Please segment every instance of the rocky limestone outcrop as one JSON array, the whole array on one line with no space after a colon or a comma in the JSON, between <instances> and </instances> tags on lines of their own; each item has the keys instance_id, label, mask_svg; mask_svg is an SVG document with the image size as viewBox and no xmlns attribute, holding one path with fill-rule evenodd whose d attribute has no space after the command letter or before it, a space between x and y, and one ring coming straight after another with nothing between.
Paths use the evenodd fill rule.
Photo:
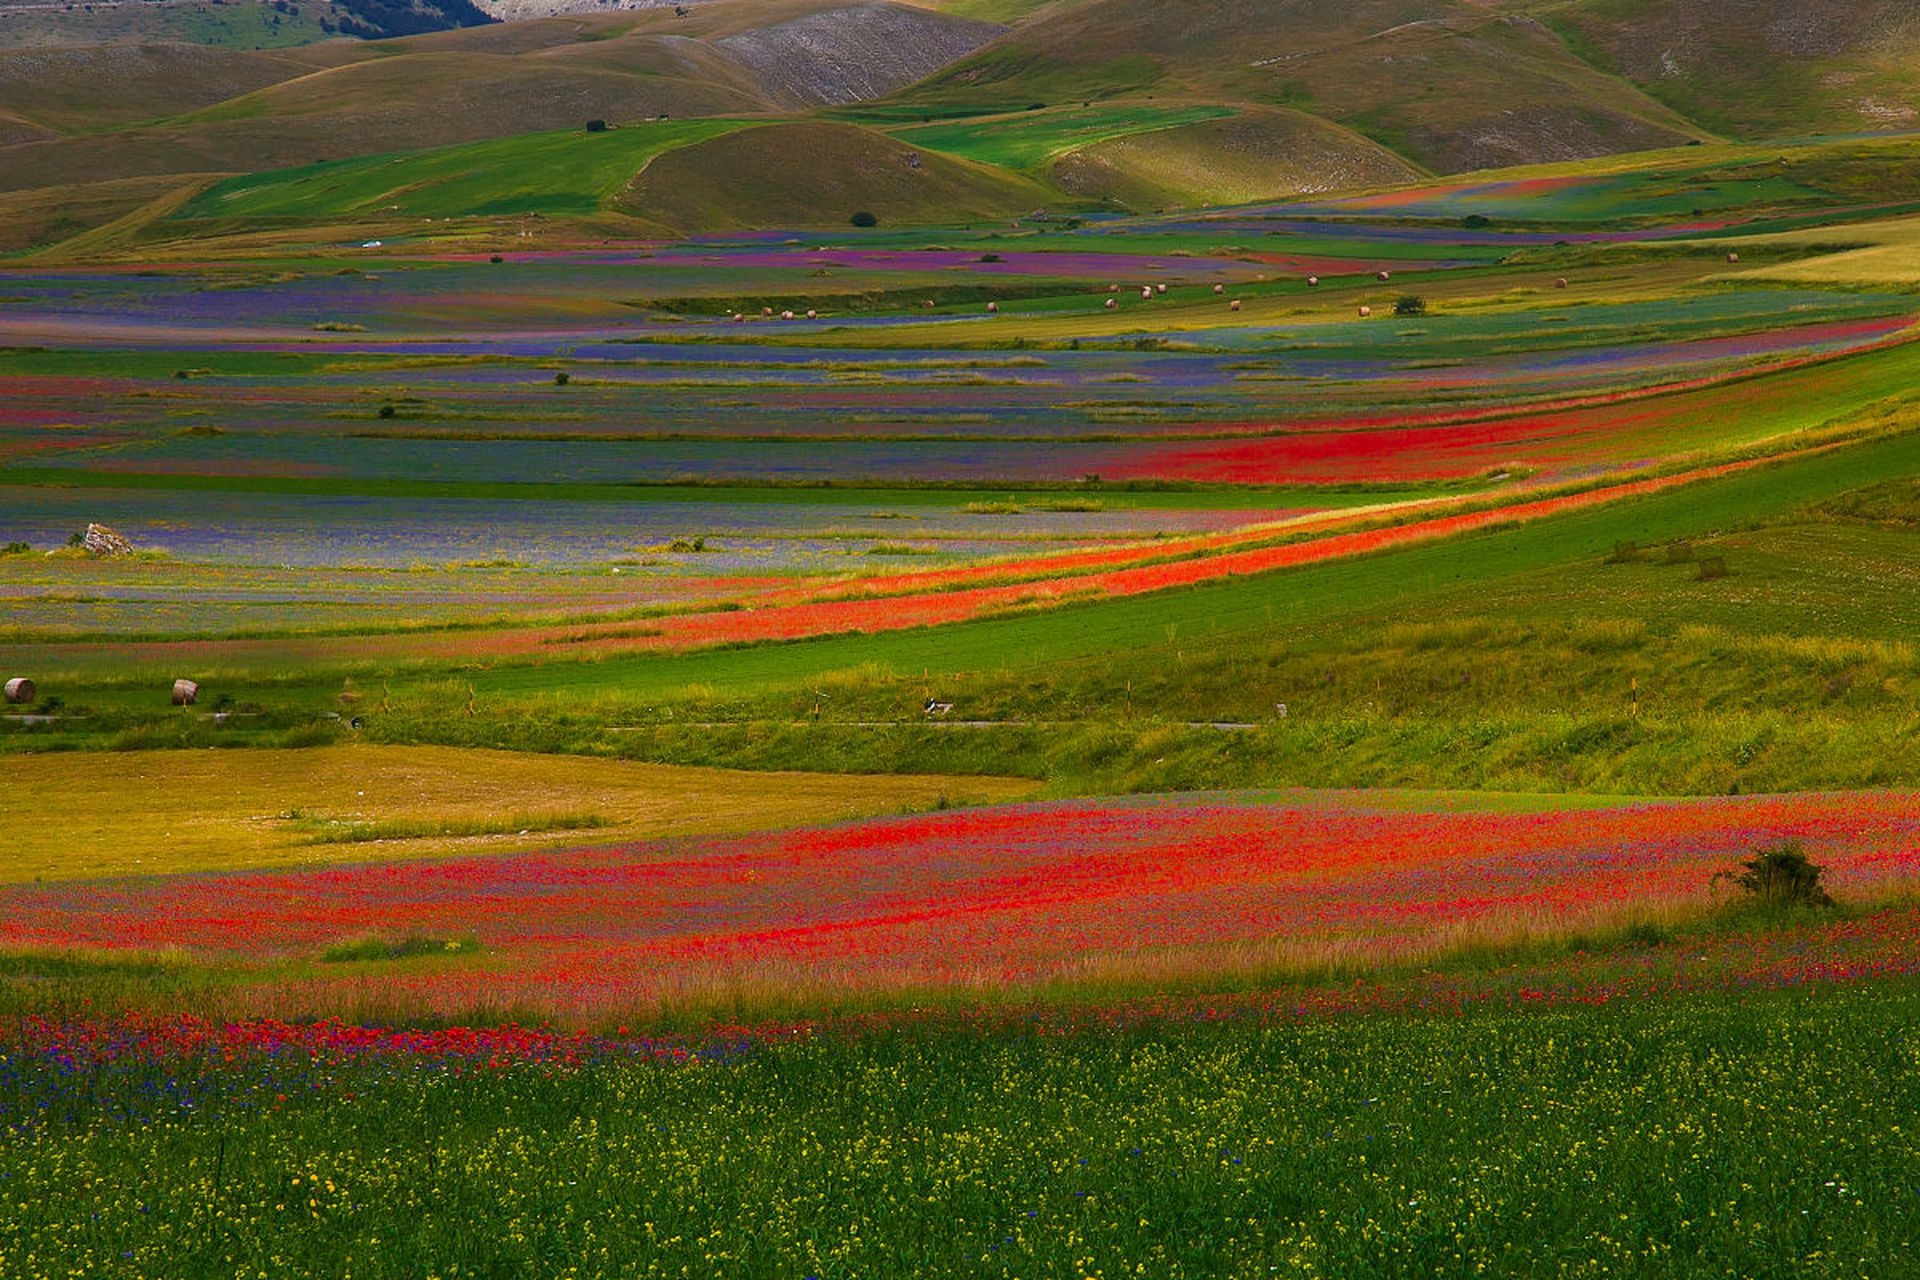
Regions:
<instances>
[{"instance_id":1,"label":"rocky limestone outcrop","mask_svg":"<svg viewBox=\"0 0 1920 1280\"><path fill-rule=\"evenodd\" d=\"M862 3L818 12L800 18L722 38L714 44L729 57L753 70L769 90L799 105L845 104L878 98L924 78L997 38L1007 29L996 24L956 18L926 10L885 3Z\"/></svg>"},{"instance_id":2,"label":"rocky limestone outcrop","mask_svg":"<svg viewBox=\"0 0 1920 1280\"><path fill-rule=\"evenodd\" d=\"M90 522L83 537L81 545L88 554L98 557L128 555L134 553L134 547L124 536L107 526Z\"/></svg>"}]
</instances>

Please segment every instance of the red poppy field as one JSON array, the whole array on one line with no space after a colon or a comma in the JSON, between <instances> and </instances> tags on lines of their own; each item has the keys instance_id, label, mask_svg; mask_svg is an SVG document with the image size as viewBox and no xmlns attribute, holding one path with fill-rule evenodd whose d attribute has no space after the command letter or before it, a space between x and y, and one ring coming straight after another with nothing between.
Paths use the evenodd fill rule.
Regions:
<instances>
[{"instance_id":1,"label":"red poppy field","mask_svg":"<svg viewBox=\"0 0 1920 1280\"><path fill-rule=\"evenodd\" d=\"M1063 117L1152 124L1169 110L1132 101L1149 60L1117 49L1074 108L1006 45L936 84L937 104L820 105L807 136L871 133L899 183L960 171L966 148L1025 138L1018 210L920 227L886 203L794 231L746 225L678 239L624 204L564 215L545 189L481 219L414 205L484 181L467 149L423 153L454 187L386 190L419 156L203 178L56 254L0 262L0 1280L328 1280L1456 1278L1897 1277L1912 1269L1920 1063L1920 347L1903 142L1822 138L1754 149L1658 131L1671 103L1621 82L1628 115L1671 153L1215 207L1126 212L1119 194L1026 211L1066 162L1040 146ZM1454 56L1544 57L1595 5L1388 17L1359 46L1395 79L1443 80ZM702 32L733 0L481 24L417 38L446 57L525 33L599 32L607 93L653 92L627 23ZM1237 169L1327 87L1251 45L1231 70L1264 96L1198 131ZM593 122L514 149L528 185L564 186L561 159L643 136L592 99ZM902 19L898 6L782 7L784 40ZM350 178L358 217L303 233L292 211ZM1361 105L1337 127L1342 149L1421 127ZM1534 123L1496 103L1461 102L1500 134ZM302 92L397 62L316 68ZM970 30L1030 8L967 2ZM661 174L607 171L638 200Z\"/></svg>"},{"instance_id":2,"label":"red poppy field","mask_svg":"<svg viewBox=\"0 0 1920 1280\"><path fill-rule=\"evenodd\" d=\"M1878 792L1549 808L1357 794L1169 797L995 808L737 838L567 849L550 853L10 887L0 892L0 948L98 954L175 952L200 963L239 965L233 1011L287 1014L301 1009L382 1006L413 1016L464 1016L491 1007L592 1024L729 1000L869 997L885 1002L939 991L1008 994L1084 984L1140 989L1171 981L1228 981L1343 964L1369 968L1442 957L1451 949L1690 917L1731 895L1714 878L1752 848L1796 840L1828 866L1836 892L1864 900L1889 896L1920 874L1920 796ZM418 941L423 960L392 966L323 962L343 946Z\"/></svg>"}]
</instances>

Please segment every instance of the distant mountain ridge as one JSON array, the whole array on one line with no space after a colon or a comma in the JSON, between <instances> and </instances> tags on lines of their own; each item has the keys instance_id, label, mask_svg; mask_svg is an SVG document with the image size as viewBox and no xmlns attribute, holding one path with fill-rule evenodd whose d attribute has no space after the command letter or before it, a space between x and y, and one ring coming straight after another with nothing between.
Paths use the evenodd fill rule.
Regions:
<instances>
[{"instance_id":1,"label":"distant mountain ridge","mask_svg":"<svg viewBox=\"0 0 1920 1280\"><path fill-rule=\"evenodd\" d=\"M469 0L109 0L77 4L44 0L0 0L0 49L171 42L244 49L287 47L345 37L382 39L484 24L496 19Z\"/></svg>"},{"instance_id":2,"label":"distant mountain ridge","mask_svg":"<svg viewBox=\"0 0 1920 1280\"><path fill-rule=\"evenodd\" d=\"M803 214L831 222L848 201L903 222L1046 207L1142 211L1397 183L1428 175L1580 159L1692 143L1920 128L1920 0L930 0L242 0L124 0L93 15L105 30L140 16L201 14L260 18L273 43L259 49L117 39L95 47L5 49L12 16L52 5L0 0L0 188L14 221L0 247L42 243L40 228L162 217L218 179L394 153L432 153L421 171L441 175L465 144L669 118L803 126L789 132L680 138L613 183L575 184L577 216L640 219L655 230L784 225ZM317 21L329 32L414 30L399 38L313 40ZM399 200L344 211L356 220L409 207ZM523 201L481 199L473 216ZM271 201L277 226L299 202Z\"/></svg>"}]
</instances>

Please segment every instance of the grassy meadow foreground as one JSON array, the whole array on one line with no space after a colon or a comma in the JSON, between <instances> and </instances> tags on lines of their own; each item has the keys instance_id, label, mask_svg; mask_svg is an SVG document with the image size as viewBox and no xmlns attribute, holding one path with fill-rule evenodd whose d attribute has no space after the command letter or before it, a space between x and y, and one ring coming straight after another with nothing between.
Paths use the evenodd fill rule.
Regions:
<instances>
[{"instance_id":1,"label":"grassy meadow foreground","mask_svg":"<svg viewBox=\"0 0 1920 1280\"><path fill-rule=\"evenodd\" d=\"M1888 1276L1913 1252L1920 931L1920 234L1908 135L1695 147L1444 180L1390 168L1376 190L1143 214L954 212L951 225L667 234L587 217L639 167L788 127L718 115L537 142L466 142L234 177L0 268L0 679L31 679L0 720L0 1274L11 1276ZM900 146L1033 177L1071 141L1121 163L1162 131L1225 127L1206 105L1132 103L983 119L868 118ZM1727 874L1764 851L1805 854L1832 901L1751 894ZM493 200L517 230L455 216ZM113 529L131 549L89 551L89 525Z\"/></svg>"}]
</instances>

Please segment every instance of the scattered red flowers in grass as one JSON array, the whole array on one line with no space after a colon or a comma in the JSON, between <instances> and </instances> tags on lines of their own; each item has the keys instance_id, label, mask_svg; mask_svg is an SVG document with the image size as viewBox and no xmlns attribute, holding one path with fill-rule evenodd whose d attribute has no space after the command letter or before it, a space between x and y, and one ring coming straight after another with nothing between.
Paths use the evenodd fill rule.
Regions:
<instances>
[{"instance_id":1,"label":"scattered red flowers in grass","mask_svg":"<svg viewBox=\"0 0 1920 1280\"><path fill-rule=\"evenodd\" d=\"M1840 892L1920 871L1920 797L1900 792L1673 801L1555 812L1423 812L1351 795L1166 797L997 808L728 839L626 845L521 856L11 887L0 892L0 947L160 950L248 960L317 956L330 945L357 937L477 937L485 954L380 969L323 965L299 980L277 978L255 991L261 1009L337 1009L370 995L441 1016L490 1005L582 1016L731 991L807 993L986 987L1103 977L1141 981L1345 958L1364 962L1421 956L1467 938L1516 936L1703 901L1714 873L1761 843L1800 838L1831 868Z\"/></svg>"},{"instance_id":2,"label":"scattered red flowers in grass","mask_svg":"<svg viewBox=\"0 0 1920 1280\"><path fill-rule=\"evenodd\" d=\"M349 1065L426 1065L458 1073L530 1068L553 1071L612 1061L650 1060L666 1066L725 1061L760 1046L826 1034L856 1034L911 1026L978 1033L1058 1034L1183 1022L1282 1021L1407 1014L1462 1016L1481 1010L1586 1006L1723 991L1856 983L1920 975L1920 908L1892 907L1863 917L1785 925L1758 932L1678 939L1661 945L1579 951L1472 972L1401 974L1378 981L1313 981L1248 989L1082 1002L1004 1003L949 1009L880 1009L873 1012L714 1023L685 1034L640 1034L625 1024L609 1032L518 1024L416 1028L260 1017L224 1020L189 1014L126 1013L89 1017L24 1016L0 1025L0 1060L12 1049L73 1076L124 1062L169 1068L185 1059L230 1066L267 1061L295 1064L308 1078L281 1082L304 1093L337 1087L336 1071ZM280 1091L272 1103L282 1107L294 1099Z\"/></svg>"}]
</instances>

